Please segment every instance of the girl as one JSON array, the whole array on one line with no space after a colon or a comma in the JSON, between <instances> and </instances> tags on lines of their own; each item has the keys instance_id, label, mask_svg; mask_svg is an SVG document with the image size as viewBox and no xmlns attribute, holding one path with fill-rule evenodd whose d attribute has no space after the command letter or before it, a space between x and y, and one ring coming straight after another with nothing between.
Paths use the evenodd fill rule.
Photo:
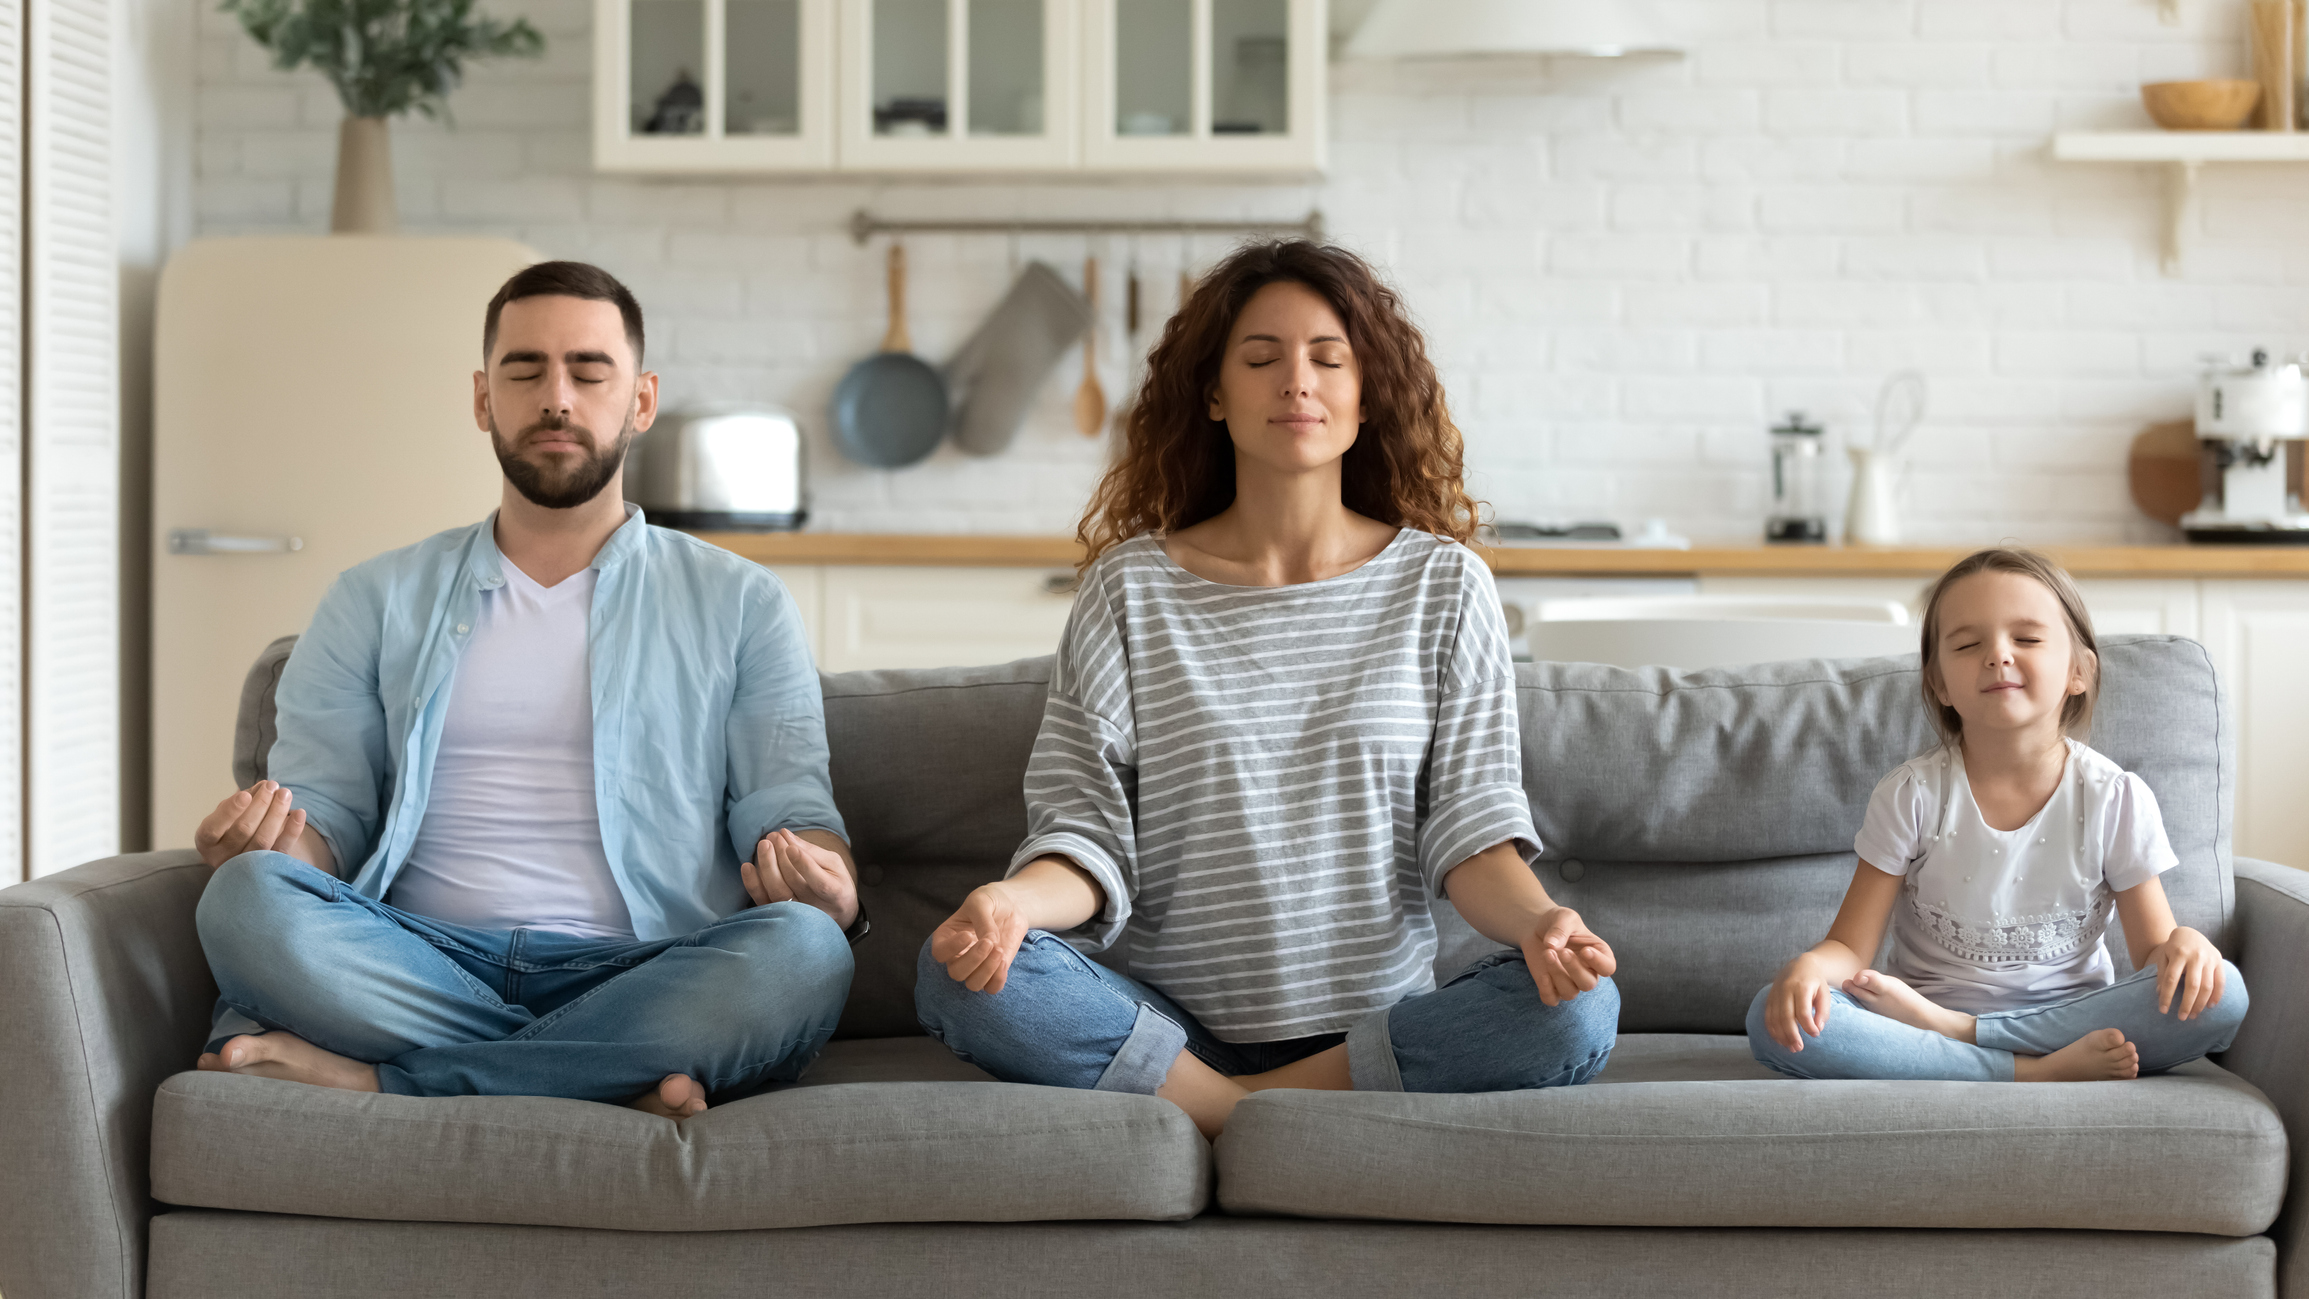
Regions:
<instances>
[{"instance_id":1,"label":"girl","mask_svg":"<svg viewBox=\"0 0 2309 1299\"><path fill-rule=\"evenodd\" d=\"M2088 614L2068 575L2034 552L1991 548L1962 560L1930 589L1921 631L1922 690L1943 745L1895 770L1876 787L1855 846L1861 862L1827 939L1790 962L1752 1004L1747 1027L1756 1059L1784 1074L1806 1078L2059 1081L2123 1079L2166 1070L2229 1045L2248 1008L2241 976L2199 931L2177 925L2158 877L2177 863L2147 785L2069 735L2089 725L2101 667ZM2101 941L2114 904L2137 972L2119 982ZM1883 970L1866 969L1891 918L1892 948Z\"/></svg>"},{"instance_id":2,"label":"girl","mask_svg":"<svg viewBox=\"0 0 2309 1299\"><path fill-rule=\"evenodd\" d=\"M1398 300L1352 253L1299 241L1245 247L1210 273L1164 330L1120 457L1102 483L1080 532L1089 556L1025 783L1031 831L1004 880L978 888L923 947L916 1004L927 1031L1004 1080L1162 1095L1214 1136L1243 1095L1265 1087L1481 1092L1585 1082L1601 1068L1616 1036L1615 958L1576 913L1553 903L1527 864L1539 851L1521 781L1512 666L1503 617L1486 566L1463 545L1476 523L1440 382ZM1434 991L1432 899L1447 896L1476 929L1510 948ZM1081 955L1120 943L1128 976Z\"/></svg>"}]
</instances>

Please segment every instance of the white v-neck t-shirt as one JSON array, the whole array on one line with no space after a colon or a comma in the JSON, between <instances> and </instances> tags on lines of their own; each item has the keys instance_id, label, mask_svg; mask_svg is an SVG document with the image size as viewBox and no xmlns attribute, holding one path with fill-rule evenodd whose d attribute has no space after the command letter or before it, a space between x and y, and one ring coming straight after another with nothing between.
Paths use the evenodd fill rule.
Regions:
<instances>
[{"instance_id":1,"label":"white v-neck t-shirt","mask_svg":"<svg viewBox=\"0 0 2309 1299\"><path fill-rule=\"evenodd\" d=\"M452 678L424 816L408 858L385 900L399 909L451 923L492 930L529 928L603 939L633 939L632 920L602 844L595 787L589 629L596 574L590 567L547 589L508 561L503 585L482 592L480 608Z\"/></svg>"},{"instance_id":2,"label":"white v-neck t-shirt","mask_svg":"<svg viewBox=\"0 0 2309 1299\"><path fill-rule=\"evenodd\" d=\"M1904 880L1891 925L1892 948L1883 968L1944 1007L1975 1014L2046 1004L2111 984L2115 970L2103 943L2116 893L2140 885L2178 864L2147 784L2087 746L2069 739L2066 768L2050 799L2028 823L2013 831L1990 828L1975 801L1959 749L1947 745L1903 765L1879 782L1854 845L1862 861Z\"/></svg>"}]
</instances>

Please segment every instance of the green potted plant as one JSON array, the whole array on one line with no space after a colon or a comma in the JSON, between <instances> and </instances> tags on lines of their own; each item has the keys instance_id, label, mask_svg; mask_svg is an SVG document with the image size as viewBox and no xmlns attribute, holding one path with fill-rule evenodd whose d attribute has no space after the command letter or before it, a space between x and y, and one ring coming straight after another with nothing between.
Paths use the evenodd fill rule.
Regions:
<instances>
[{"instance_id":1,"label":"green potted plant","mask_svg":"<svg viewBox=\"0 0 2309 1299\"><path fill-rule=\"evenodd\" d=\"M348 115L341 125L331 228L334 233L382 233L396 227L387 121L413 109L435 119L446 116L446 96L460 83L466 60L495 57L536 57L544 51L544 38L523 18L506 23L476 13L474 0L223 0L222 10L235 14L252 37L272 53L274 66L287 71L309 63L333 84Z\"/></svg>"}]
</instances>

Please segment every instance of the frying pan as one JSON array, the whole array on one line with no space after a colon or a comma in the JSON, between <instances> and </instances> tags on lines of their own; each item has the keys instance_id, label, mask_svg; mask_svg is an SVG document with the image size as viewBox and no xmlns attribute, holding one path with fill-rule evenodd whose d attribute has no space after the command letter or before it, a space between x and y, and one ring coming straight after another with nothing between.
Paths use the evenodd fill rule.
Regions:
<instances>
[{"instance_id":1,"label":"frying pan","mask_svg":"<svg viewBox=\"0 0 2309 1299\"><path fill-rule=\"evenodd\" d=\"M938 371L911 353L904 304L905 260L902 247L894 243L889 251L888 272L890 323L881 352L855 363L835 387L831 409L836 445L847 458L871 467L894 468L918 462L932 453L943 435L948 415L948 396Z\"/></svg>"}]
</instances>

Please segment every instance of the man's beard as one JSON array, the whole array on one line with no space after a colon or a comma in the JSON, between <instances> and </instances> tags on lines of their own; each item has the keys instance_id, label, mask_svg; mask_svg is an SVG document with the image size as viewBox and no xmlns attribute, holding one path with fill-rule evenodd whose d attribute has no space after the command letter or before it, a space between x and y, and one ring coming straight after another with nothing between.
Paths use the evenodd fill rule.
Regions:
<instances>
[{"instance_id":1,"label":"man's beard","mask_svg":"<svg viewBox=\"0 0 2309 1299\"><path fill-rule=\"evenodd\" d=\"M566 469L541 466L520 457L501 435L493 415L490 424L491 443L506 478L522 496L534 504L547 509L570 509L589 503L601 493L618 472L636 431L630 413L622 430L609 448L590 450L580 462ZM538 432L572 430L584 435L590 445L592 432L561 417L549 417L521 430L522 440Z\"/></svg>"}]
</instances>

